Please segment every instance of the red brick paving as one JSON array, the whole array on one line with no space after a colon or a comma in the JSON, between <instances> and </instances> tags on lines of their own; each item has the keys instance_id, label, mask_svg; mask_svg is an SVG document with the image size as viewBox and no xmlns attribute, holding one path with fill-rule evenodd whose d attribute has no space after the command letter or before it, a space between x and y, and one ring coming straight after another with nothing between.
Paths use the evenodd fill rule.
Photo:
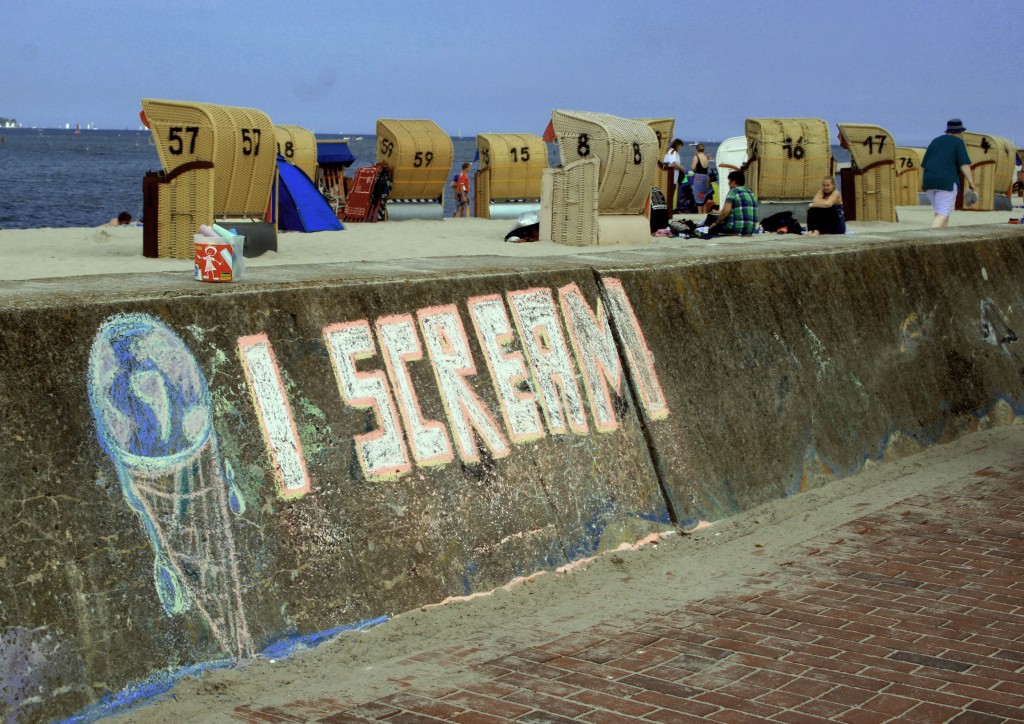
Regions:
<instances>
[{"instance_id":1,"label":"red brick paving","mask_svg":"<svg viewBox=\"0 0 1024 724\"><path fill-rule=\"evenodd\" d=\"M634 621L614 621L470 666L476 681L451 690L418 690L414 682L396 682L396 693L369 701L336 701L330 695L277 707L240 706L224 714L244 722L386 722L390 724L447 721L480 724L495 722L845 722L849 724L884 722L1024 722L1024 465L1008 469L983 468L966 480L906 500L825 534L771 574L771 587L756 578L730 592ZM460 660L458 646L420 655L440 666Z\"/></svg>"}]
</instances>

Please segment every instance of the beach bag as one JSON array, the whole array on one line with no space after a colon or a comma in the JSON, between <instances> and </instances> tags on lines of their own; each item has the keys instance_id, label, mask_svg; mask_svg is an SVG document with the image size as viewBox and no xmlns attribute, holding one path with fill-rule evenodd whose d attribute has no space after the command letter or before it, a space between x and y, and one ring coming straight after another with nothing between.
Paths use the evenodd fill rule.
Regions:
<instances>
[{"instance_id":1,"label":"beach bag","mask_svg":"<svg viewBox=\"0 0 1024 724\"><path fill-rule=\"evenodd\" d=\"M668 207L663 192L657 188L652 188L650 198L649 220L650 224L650 230L652 234L657 231L668 227L669 221Z\"/></svg>"},{"instance_id":2,"label":"beach bag","mask_svg":"<svg viewBox=\"0 0 1024 724\"><path fill-rule=\"evenodd\" d=\"M719 173L716 165L713 160L709 159L707 174L708 178L711 183L717 183L719 180Z\"/></svg>"},{"instance_id":3,"label":"beach bag","mask_svg":"<svg viewBox=\"0 0 1024 724\"><path fill-rule=\"evenodd\" d=\"M802 233L802 226L791 211L781 211L763 219L760 223L763 230L770 233L793 233L798 234Z\"/></svg>"},{"instance_id":4,"label":"beach bag","mask_svg":"<svg viewBox=\"0 0 1024 724\"><path fill-rule=\"evenodd\" d=\"M450 184L450 188L454 190L455 189L457 189L459 176L455 175L452 180Z\"/></svg>"}]
</instances>

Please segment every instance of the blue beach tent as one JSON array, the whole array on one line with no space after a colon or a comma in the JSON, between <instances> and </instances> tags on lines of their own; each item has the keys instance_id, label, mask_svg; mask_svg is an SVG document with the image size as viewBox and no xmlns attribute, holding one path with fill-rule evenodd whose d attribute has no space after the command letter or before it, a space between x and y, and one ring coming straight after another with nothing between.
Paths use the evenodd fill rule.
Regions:
<instances>
[{"instance_id":1,"label":"blue beach tent","mask_svg":"<svg viewBox=\"0 0 1024 724\"><path fill-rule=\"evenodd\" d=\"M277 161L280 182L278 186L279 192L277 221L279 230L310 232L329 230L342 230L344 227L327 201L306 174L300 169L278 156Z\"/></svg>"}]
</instances>

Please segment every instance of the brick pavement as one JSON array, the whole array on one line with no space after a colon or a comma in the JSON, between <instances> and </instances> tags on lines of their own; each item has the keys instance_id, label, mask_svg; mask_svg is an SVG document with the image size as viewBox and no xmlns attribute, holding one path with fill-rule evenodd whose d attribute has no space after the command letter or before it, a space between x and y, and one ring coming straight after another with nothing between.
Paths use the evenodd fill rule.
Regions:
<instances>
[{"instance_id":1,"label":"brick pavement","mask_svg":"<svg viewBox=\"0 0 1024 724\"><path fill-rule=\"evenodd\" d=\"M219 713L243 722L425 722L448 721L476 724L495 722L826 722L1024 722L1024 457L1019 465L979 469L966 479L910 498L831 530L774 567L709 598L626 621L616 618L586 630L468 664L469 677L439 688L393 678L394 692L365 701L320 696L277 706L238 706ZM457 667L479 651L468 645L454 645L417 656L441 667Z\"/></svg>"}]
</instances>

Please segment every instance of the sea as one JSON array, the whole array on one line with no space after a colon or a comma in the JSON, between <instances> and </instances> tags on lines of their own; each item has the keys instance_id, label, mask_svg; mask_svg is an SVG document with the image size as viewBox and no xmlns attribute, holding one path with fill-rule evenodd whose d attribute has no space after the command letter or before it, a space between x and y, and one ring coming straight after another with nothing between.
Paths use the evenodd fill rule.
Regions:
<instances>
[{"instance_id":1,"label":"sea","mask_svg":"<svg viewBox=\"0 0 1024 724\"><path fill-rule=\"evenodd\" d=\"M162 170L149 130L112 130L82 129L78 134L69 129L0 128L0 229L89 227L103 224L127 210L137 222L142 219L142 183L146 172ZM332 135L317 134L318 139L349 138L349 147L356 159L352 169L376 163L376 137L371 134ZM477 157L476 136L453 138L454 157L451 173L456 175L464 162L474 163ZM560 164L557 143L548 143L549 166ZM455 208L451 193L446 191L445 216L451 216ZM850 160L846 150L833 145L833 154L838 161ZM688 144L681 155L684 166L689 166L694 149ZM714 159L719 143L704 140L707 153Z\"/></svg>"}]
</instances>

